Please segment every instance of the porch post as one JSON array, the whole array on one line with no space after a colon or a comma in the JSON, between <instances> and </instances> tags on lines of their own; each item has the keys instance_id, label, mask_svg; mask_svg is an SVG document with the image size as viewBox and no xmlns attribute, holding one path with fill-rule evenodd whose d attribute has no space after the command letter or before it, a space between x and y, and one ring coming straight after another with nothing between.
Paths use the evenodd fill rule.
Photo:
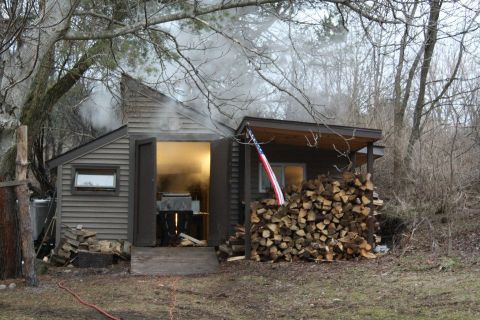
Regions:
<instances>
[{"instance_id":1,"label":"porch post","mask_svg":"<svg viewBox=\"0 0 480 320\"><path fill-rule=\"evenodd\" d=\"M355 172L356 164L356 153L357 155L356 151L352 151L349 156L351 164L351 172Z\"/></svg>"},{"instance_id":2,"label":"porch post","mask_svg":"<svg viewBox=\"0 0 480 320\"><path fill-rule=\"evenodd\" d=\"M368 242L373 248L374 246L374 242L373 238L374 230L374 225L373 212L374 208L373 203L373 191L369 191L368 194L370 201L369 208L370 206L370 214L367 220L368 230ZM369 142L367 146L367 172L372 176L369 178L373 180L373 164L374 160L373 151L373 142Z\"/></svg>"},{"instance_id":3,"label":"porch post","mask_svg":"<svg viewBox=\"0 0 480 320\"><path fill-rule=\"evenodd\" d=\"M251 226L250 212L251 196L251 150L249 144L244 144L244 204L244 215L245 237L245 258L250 260L251 254L251 232L250 234Z\"/></svg>"}]
</instances>

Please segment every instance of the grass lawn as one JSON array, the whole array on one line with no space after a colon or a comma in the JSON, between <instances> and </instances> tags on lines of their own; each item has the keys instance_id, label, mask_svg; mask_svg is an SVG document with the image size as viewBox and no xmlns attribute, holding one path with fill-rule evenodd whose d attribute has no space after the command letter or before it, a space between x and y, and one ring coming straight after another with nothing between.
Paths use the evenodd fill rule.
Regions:
<instances>
[{"instance_id":1,"label":"grass lawn","mask_svg":"<svg viewBox=\"0 0 480 320\"><path fill-rule=\"evenodd\" d=\"M480 263L470 260L468 264L452 259L431 260L422 256L407 256L402 258L387 256L374 261L342 262L327 264L299 263L258 263L243 261L223 264L219 273L210 275L174 277L159 277L131 276L117 269L104 274L96 274L75 269L66 272L63 268L50 269L49 274L41 277L41 285L37 288L25 288L19 281L16 289L0 290L0 319L104 319L100 314L76 301L70 294L58 288L57 282L62 280L85 300L96 304L112 314L123 319L305 319L480 319Z\"/></svg>"}]
</instances>

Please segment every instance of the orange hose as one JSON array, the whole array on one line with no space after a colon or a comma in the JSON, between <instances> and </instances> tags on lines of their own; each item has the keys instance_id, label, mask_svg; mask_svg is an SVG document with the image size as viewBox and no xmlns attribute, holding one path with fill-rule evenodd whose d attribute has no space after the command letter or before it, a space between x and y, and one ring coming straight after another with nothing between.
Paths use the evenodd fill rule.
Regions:
<instances>
[{"instance_id":1,"label":"orange hose","mask_svg":"<svg viewBox=\"0 0 480 320\"><path fill-rule=\"evenodd\" d=\"M65 290L75 297L81 304L88 306L94 309L98 312L103 315L107 318L113 320L123 320L108 313L99 307L93 304L87 302L83 300L74 292L70 289L68 287L64 286L64 280L61 281L57 283L60 288Z\"/></svg>"}]
</instances>

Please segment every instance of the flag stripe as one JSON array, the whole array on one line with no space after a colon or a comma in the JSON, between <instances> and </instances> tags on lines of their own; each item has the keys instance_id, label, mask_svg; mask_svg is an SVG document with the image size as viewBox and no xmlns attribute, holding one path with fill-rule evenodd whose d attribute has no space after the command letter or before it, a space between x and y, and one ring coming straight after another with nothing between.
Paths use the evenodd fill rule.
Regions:
<instances>
[{"instance_id":1,"label":"flag stripe","mask_svg":"<svg viewBox=\"0 0 480 320\"><path fill-rule=\"evenodd\" d=\"M278 204L282 206L285 202L284 196L280 186L274 172L269 163L263 151L249 127L246 127L247 133L252 140L255 146L259 156L259 158L266 172L270 182L274 190L275 196Z\"/></svg>"},{"instance_id":2,"label":"flag stripe","mask_svg":"<svg viewBox=\"0 0 480 320\"><path fill-rule=\"evenodd\" d=\"M271 167L268 162L268 161L264 155L261 155L260 158L262 162L262 163L267 170L267 171L269 178L273 176L274 177L273 184L271 178L270 181L274 187L274 191L278 202L283 204L284 200L283 199L283 193L281 192L281 188Z\"/></svg>"}]
</instances>

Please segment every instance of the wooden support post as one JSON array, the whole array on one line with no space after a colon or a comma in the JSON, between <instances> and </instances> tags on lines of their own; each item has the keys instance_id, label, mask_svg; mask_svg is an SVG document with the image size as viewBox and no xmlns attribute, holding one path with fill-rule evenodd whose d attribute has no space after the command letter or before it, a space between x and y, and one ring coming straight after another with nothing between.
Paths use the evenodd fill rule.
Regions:
<instances>
[{"instance_id":1,"label":"wooden support post","mask_svg":"<svg viewBox=\"0 0 480 320\"><path fill-rule=\"evenodd\" d=\"M350 158L351 166L351 170L349 171L354 172L355 172L356 164L356 151L352 151L349 156Z\"/></svg>"},{"instance_id":2,"label":"wooden support post","mask_svg":"<svg viewBox=\"0 0 480 320\"><path fill-rule=\"evenodd\" d=\"M37 286L38 282L35 270L35 255L33 243L31 220L29 212L29 196L28 187L25 183L15 187L18 203L18 214L20 227L21 245L22 257L24 262L23 269L23 273L25 280L26 286ZM27 126L20 126L17 130L17 145L16 168L16 180L21 181L27 179L28 165L28 143Z\"/></svg>"},{"instance_id":3,"label":"wooden support post","mask_svg":"<svg viewBox=\"0 0 480 320\"><path fill-rule=\"evenodd\" d=\"M373 237L374 233L374 222L373 215L374 211L373 200L373 191L368 192L368 196L370 200L370 212L369 216L367 220L368 232L368 238L367 240L369 244L373 247L374 247L374 241ZM373 142L369 142L367 146L367 173L371 175L370 180L371 178L373 182L373 164L374 160L373 149Z\"/></svg>"},{"instance_id":4,"label":"wooden support post","mask_svg":"<svg viewBox=\"0 0 480 320\"><path fill-rule=\"evenodd\" d=\"M251 197L251 148L249 144L245 144L244 147L244 204L244 215L245 219L244 223L245 227L245 255L246 259L251 259Z\"/></svg>"}]
</instances>

